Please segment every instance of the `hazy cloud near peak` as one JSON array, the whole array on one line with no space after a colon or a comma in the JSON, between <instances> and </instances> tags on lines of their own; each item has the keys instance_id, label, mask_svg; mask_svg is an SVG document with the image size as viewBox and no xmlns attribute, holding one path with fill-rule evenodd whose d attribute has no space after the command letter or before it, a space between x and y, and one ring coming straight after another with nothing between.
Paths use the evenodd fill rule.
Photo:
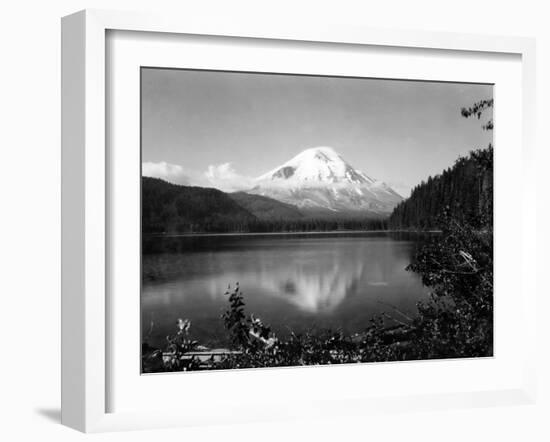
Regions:
<instances>
[{"instance_id":1,"label":"hazy cloud near peak","mask_svg":"<svg viewBox=\"0 0 550 442\"><path fill-rule=\"evenodd\" d=\"M213 164L208 166L207 170L202 173L186 170L182 166L161 161L163 162L144 162L142 165L142 175L148 177L159 178L172 183L182 185L188 185L206 187L213 187L223 191L237 191L245 189L252 186L253 179L240 174L235 169L231 163Z\"/></svg>"},{"instance_id":2,"label":"hazy cloud near peak","mask_svg":"<svg viewBox=\"0 0 550 442\"><path fill-rule=\"evenodd\" d=\"M183 168L179 165L168 163L163 161L158 163L150 162L144 162L142 165L142 175L148 177L159 178L175 184L179 184L186 185L191 184L190 179L185 173Z\"/></svg>"},{"instance_id":3,"label":"hazy cloud near peak","mask_svg":"<svg viewBox=\"0 0 550 442\"><path fill-rule=\"evenodd\" d=\"M237 173L232 164L228 162L217 165L209 165L207 171L205 172L205 176L211 184L213 186L219 189L227 191L236 191L245 189L252 186L253 179Z\"/></svg>"}]
</instances>

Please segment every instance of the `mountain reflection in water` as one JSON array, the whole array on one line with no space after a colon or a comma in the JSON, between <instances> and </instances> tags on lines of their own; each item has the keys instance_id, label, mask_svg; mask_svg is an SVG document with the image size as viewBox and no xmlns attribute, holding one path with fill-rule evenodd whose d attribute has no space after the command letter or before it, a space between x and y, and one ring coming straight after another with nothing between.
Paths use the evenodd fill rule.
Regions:
<instances>
[{"instance_id":1,"label":"mountain reflection in water","mask_svg":"<svg viewBox=\"0 0 550 442\"><path fill-rule=\"evenodd\" d=\"M369 318L388 309L387 303L414 314L416 302L427 294L417 275L405 270L419 241L409 239L397 239L381 234L348 236L249 236L156 238L157 241L177 241L178 244L143 255L142 321L144 331L148 329L151 321L155 323L153 337L160 339L172 331L177 317L191 318L194 337L207 344L223 344L226 339L220 315L227 307L227 298L224 294L228 287L238 281L243 291L248 313L253 313L272 326L276 332L284 334L290 330L299 333L314 327L323 328L340 328L349 333L359 332L369 325Z\"/></svg>"}]
</instances>

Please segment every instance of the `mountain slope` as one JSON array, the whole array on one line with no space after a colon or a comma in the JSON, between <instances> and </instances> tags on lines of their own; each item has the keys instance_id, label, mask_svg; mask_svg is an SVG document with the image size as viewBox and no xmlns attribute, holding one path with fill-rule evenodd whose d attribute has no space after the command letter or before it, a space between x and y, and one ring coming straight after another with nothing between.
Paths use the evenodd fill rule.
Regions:
<instances>
[{"instance_id":1,"label":"mountain slope","mask_svg":"<svg viewBox=\"0 0 550 442\"><path fill-rule=\"evenodd\" d=\"M261 220L281 220L279 219L289 220L302 219L303 215L296 206L290 205L265 196L250 194L243 192L237 192L229 194L229 195L235 202Z\"/></svg>"},{"instance_id":2,"label":"mountain slope","mask_svg":"<svg viewBox=\"0 0 550 442\"><path fill-rule=\"evenodd\" d=\"M354 168L330 147L316 147L304 151L282 165L262 175L255 180L255 186L246 192L272 198L285 203L295 205L303 212L307 210L344 213L353 212L361 212L367 214L389 214L396 205L402 201L402 197L386 184L373 178Z\"/></svg>"},{"instance_id":3,"label":"mountain slope","mask_svg":"<svg viewBox=\"0 0 550 442\"><path fill-rule=\"evenodd\" d=\"M176 185L156 178L142 177L142 232L147 233L174 233L197 232L231 232L245 231L248 227L248 223L257 221L257 218L222 191L216 189Z\"/></svg>"}]
</instances>

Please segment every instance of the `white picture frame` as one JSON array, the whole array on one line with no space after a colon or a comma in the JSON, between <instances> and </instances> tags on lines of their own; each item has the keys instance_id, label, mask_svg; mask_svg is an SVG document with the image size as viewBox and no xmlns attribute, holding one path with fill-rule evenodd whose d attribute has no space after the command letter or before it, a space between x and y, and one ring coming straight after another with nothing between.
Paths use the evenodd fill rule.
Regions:
<instances>
[{"instance_id":1,"label":"white picture frame","mask_svg":"<svg viewBox=\"0 0 550 442\"><path fill-rule=\"evenodd\" d=\"M204 411L212 407L202 404L193 415L181 409L122 412L108 412L108 394L111 388L108 374L109 354L108 250L109 232L107 221L110 201L107 171L108 164L106 122L107 118L106 35L108 31L137 31L173 34L280 40L291 42L336 43L343 45L374 45L380 47L420 48L473 52L481 56L485 53L515 54L521 58L522 89L521 150L526 189L534 176L530 173L534 151L535 65L535 40L525 38L367 29L342 25L318 24L296 25L242 20L229 22L219 22L197 17L178 17L87 9L62 19L62 413L62 424L86 432L207 424L215 415L218 422L223 419L223 412L208 414ZM446 392L397 396L338 398L338 414L361 414L376 410L392 411L494 405L516 403L533 403L536 394L534 349L526 344L521 381L507 388L453 393ZM535 324L526 319L536 316L536 290L534 279L528 276L535 253L534 229L522 231L522 305L525 335L534 336ZM292 417L334 415L334 397L323 400L314 399L307 410L289 406L287 410L267 404L239 417L227 415L226 422L282 419ZM521 214L524 225L535 219L536 194L522 191L522 201L526 209Z\"/></svg>"}]
</instances>

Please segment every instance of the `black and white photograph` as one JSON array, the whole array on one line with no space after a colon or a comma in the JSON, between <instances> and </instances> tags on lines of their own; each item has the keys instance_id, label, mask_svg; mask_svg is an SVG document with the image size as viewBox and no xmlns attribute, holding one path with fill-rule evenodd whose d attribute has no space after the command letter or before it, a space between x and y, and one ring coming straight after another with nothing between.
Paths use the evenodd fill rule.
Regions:
<instances>
[{"instance_id":1,"label":"black and white photograph","mask_svg":"<svg viewBox=\"0 0 550 442\"><path fill-rule=\"evenodd\" d=\"M162 438L182 442L258 442L363 440L379 442L550 442L550 381L548 269L550 265L550 133L545 124L550 117L550 31L546 3L465 0L448 6L434 0L380 2L299 0L113 1L24 0L2 4L2 139L2 336L0 441L147 442Z\"/></svg>"},{"instance_id":2,"label":"black and white photograph","mask_svg":"<svg viewBox=\"0 0 550 442\"><path fill-rule=\"evenodd\" d=\"M141 67L141 373L150 373L388 362L493 357L493 85L380 78L345 77Z\"/></svg>"}]
</instances>

